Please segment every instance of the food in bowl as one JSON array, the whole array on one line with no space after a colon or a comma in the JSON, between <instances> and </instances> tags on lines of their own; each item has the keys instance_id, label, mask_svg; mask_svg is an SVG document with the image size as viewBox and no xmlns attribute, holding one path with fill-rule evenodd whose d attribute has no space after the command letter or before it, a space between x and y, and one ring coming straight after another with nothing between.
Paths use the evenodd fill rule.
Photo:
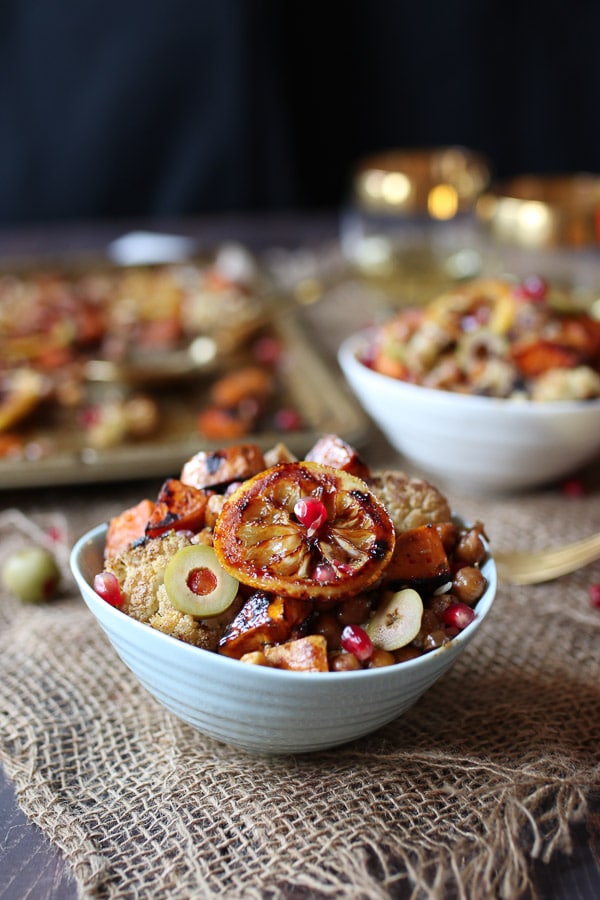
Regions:
<instances>
[{"instance_id":1,"label":"food in bowl","mask_svg":"<svg viewBox=\"0 0 600 900\"><path fill-rule=\"evenodd\" d=\"M489 586L481 567L489 558L484 527L479 521L469 527L454 517L446 496L430 482L395 471L373 472L353 447L335 435L326 435L299 461L282 444L264 453L254 444L231 445L219 451L200 451L185 463L178 478L166 479L154 501L146 498L112 518L107 527L102 570L93 578L95 593L125 615L185 643L253 666L304 672L346 672L400 665L448 645L477 618L477 605Z\"/></svg>"},{"instance_id":2,"label":"food in bowl","mask_svg":"<svg viewBox=\"0 0 600 900\"><path fill-rule=\"evenodd\" d=\"M600 397L600 321L584 310L575 310L550 290L544 279L532 276L519 283L501 279L476 279L441 295L425 306L400 310L373 332L372 340L361 356L361 361L377 372L409 383L456 393L501 398L523 399L543 402L585 400Z\"/></svg>"},{"instance_id":3,"label":"food in bowl","mask_svg":"<svg viewBox=\"0 0 600 900\"><path fill-rule=\"evenodd\" d=\"M57 459L74 452L87 463L101 461L104 453L129 447L153 447L164 432L202 436L203 440L219 442L271 430L287 434L306 425L287 388L283 370L290 363L287 342L271 318L272 286L249 252L239 245L224 244L204 258L175 263L118 267L99 262L0 270L0 464Z\"/></svg>"}]
</instances>

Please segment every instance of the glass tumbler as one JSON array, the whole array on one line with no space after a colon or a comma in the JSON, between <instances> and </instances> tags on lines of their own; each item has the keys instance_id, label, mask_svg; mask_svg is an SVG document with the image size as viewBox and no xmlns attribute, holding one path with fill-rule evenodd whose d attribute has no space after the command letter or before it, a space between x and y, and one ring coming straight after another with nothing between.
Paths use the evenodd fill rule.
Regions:
<instances>
[{"instance_id":1,"label":"glass tumbler","mask_svg":"<svg viewBox=\"0 0 600 900\"><path fill-rule=\"evenodd\" d=\"M484 155L463 147L441 147L429 149L402 149L386 151L361 160L355 169L350 198L341 215L340 234L343 253L363 283L388 306L399 306L426 302L453 283L480 274L484 266L479 235L479 223L475 214L476 202L490 183L490 167Z\"/></svg>"}]
</instances>

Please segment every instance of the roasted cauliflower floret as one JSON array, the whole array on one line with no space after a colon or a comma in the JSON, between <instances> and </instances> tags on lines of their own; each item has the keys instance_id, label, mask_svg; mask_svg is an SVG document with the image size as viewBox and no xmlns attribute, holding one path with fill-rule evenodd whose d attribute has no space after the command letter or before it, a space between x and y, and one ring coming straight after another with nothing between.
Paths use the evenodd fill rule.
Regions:
<instances>
[{"instance_id":1,"label":"roasted cauliflower floret","mask_svg":"<svg viewBox=\"0 0 600 900\"><path fill-rule=\"evenodd\" d=\"M225 626L220 620L198 620L175 609L170 602L163 583L164 569L171 558L177 551L194 542L188 533L172 531L161 536L147 540L106 561L105 570L115 575L119 581L123 600L122 610L131 617L148 624L152 627L186 642L207 649L214 650Z\"/></svg>"},{"instance_id":2,"label":"roasted cauliflower floret","mask_svg":"<svg viewBox=\"0 0 600 900\"><path fill-rule=\"evenodd\" d=\"M538 401L560 401L583 400L600 396L600 375L588 366L579 366L573 369L553 369L539 376L532 389L532 399Z\"/></svg>"},{"instance_id":3,"label":"roasted cauliflower floret","mask_svg":"<svg viewBox=\"0 0 600 900\"><path fill-rule=\"evenodd\" d=\"M152 539L147 539L112 558L106 560L105 569L115 575L119 582L124 601L122 608L125 613L143 622L149 622L150 618L157 612L159 607L158 590L163 583L164 570L169 559L181 548L191 543L190 535L186 532L171 531Z\"/></svg>"},{"instance_id":4,"label":"roasted cauliflower floret","mask_svg":"<svg viewBox=\"0 0 600 900\"><path fill-rule=\"evenodd\" d=\"M446 522L451 520L451 509L444 495L427 481L396 471L384 471L373 474L369 482L369 487L386 508L398 533L430 523Z\"/></svg>"},{"instance_id":5,"label":"roasted cauliflower floret","mask_svg":"<svg viewBox=\"0 0 600 900\"><path fill-rule=\"evenodd\" d=\"M158 589L158 611L150 618L149 623L152 627L187 643L212 651L216 650L220 639L226 627L242 605L243 601L235 601L223 615L209 619L200 620L176 610L169 601L164 585L160 585Z\"/></svg>"}]
</instances>

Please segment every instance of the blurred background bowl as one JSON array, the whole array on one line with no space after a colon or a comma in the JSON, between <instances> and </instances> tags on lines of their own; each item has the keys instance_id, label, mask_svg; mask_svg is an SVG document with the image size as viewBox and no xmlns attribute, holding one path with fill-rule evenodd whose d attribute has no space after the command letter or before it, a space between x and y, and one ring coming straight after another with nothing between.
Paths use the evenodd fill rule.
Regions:
<instances>
[{"instance_id":1,"label":"blurred background bowl","mask_svg":"<svg viewBox=\"0 0 600 900\"><path fill-rule=\"evenodd\" d=\"M478 492L506 492L533 488L568 475L600 453L600 399L548 403L467 395L419 386L376 372L359 360L364 359L375 332L369 329L347 338L339 348L338 359L344 375L364 408L395 448L421 472L434 477L436 482L458 486Z\"/></svg>"},{"instance_id":2,"label":"blurred background bowl","mask_svg":"<svg viewBox=\"0 0 600 900\"><path fill-rule=\"evenodd\" d=\"M200 732L218 740L246 750L268 754L295 753L323 750L364 736L400 716L454 664L482 625L492 605L496 590L496 567L491 557L481 566L489 587L476 605L476 618L451 643L418 658L388 667L341 673L313 673L293 672L247 664L187 644L135 620L102 600L93 589L94 575L103 569L103 552L107 528L102 524L81 537L71 553L71 568L85 603L104 631L119 656L153 698Z\"/></svg>"}]
</instances>

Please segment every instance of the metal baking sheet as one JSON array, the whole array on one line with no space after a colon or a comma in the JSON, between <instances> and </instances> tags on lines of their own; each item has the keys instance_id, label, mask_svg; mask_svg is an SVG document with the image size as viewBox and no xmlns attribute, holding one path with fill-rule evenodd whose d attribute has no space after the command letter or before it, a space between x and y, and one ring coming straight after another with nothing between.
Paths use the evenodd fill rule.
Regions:
<instances>
[{"instance_id":1,"label":"metal baking sheet","mask_svg":"<svg viewBox=\"0 0 600 900\"><path fill-rule=\"evenodd\" d=\"M211 374L200 372L197 380L191 378L158 387L158 400L161 410L161 426L152 437L125 442L105 449L82 447L81 434L75 423L54 424L54 433L45 432L52 440L54 451L38 459L0 458L0 490L46 486L86 484L176 475L187 458L202 449L217 449L225 444L239 441L207 440L197 431L196 420L203 392L208 395ZM281 342L285 356L285 365L278 375L281 404L289 404L299 412L303 425L297 430L282 433L266 423L239 440L258 443L265 450L282 441L295 454L302 455L322 433L334 432L359 447L365 442L368 432L368 420L348 390L335 365L322 354L292 305L283 300L279 306L271 302L271 318L265 327ZM45 435L42 414L40 424L31 426L29 438L43 442Z\"/></svg>"}]
</instances>

